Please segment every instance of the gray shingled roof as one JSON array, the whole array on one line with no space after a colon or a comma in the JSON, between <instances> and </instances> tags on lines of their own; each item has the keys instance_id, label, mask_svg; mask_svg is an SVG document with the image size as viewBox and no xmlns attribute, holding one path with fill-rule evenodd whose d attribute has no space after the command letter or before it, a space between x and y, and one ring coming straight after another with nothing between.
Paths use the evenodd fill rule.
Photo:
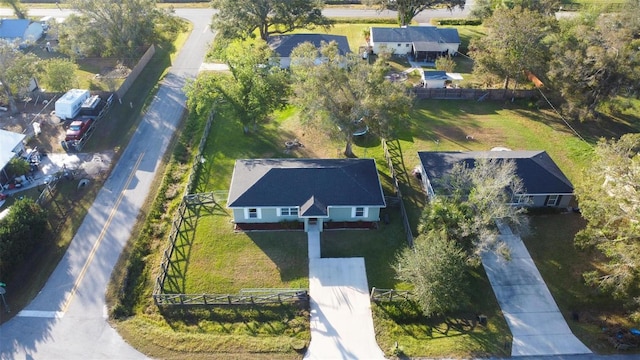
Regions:
<instances>
[{"instance_id":1,"label":"gray shingled roof","mask_svg":"<svg viewBox=\"0 0 640 360\"><path fill-rule=\"evenodd\" d=\"M459 152L429 152L425 151L418 153L421 162L430 180L439 179L453 168L454 164L464 161L469 167L473 167L476 159L482 158L495 159L513 159L517 166L517 175L522 179L526 194L573 194L573 187L571 183L545 151L481 151Z\"/></svg>"},{"instance_id":2,"label":"gray shingled roof","mask_svg":"<svg viewBox=\"0 0 640 360\"><path fill-rule=\"evenodd\" d=\"M371 39L375 42L403 42L426 43L461 43L457 29L449 28L439 28L432 26L415 26L413 27L392 28L378 27L371 27Z\"/></svg>"},{"instance_id":3,"label":"gray shingled roof","mask_svg":"<svg viewBox=\"0 0 640 360\"><path fill-rule=\"evenodd\" d=\"M254 207L288 207L301 206L301 213L310 216L326 215L326 208L330 206L386 206L374 159L238 159L235 164L227 204L231 208Z\"/></svg>"},{"instance_id":4,"label":"gray shingled roof","mask_svg":"<svg viewBox=\"0 0 640 360\"><path fill-rule=\"evenodd\" d=\"M269 36L268 45L281 57L290 57L292 50L302 43L309 42L313 44L316 48L320 48L323 42L328 43L334 40L337 44L341 56L351 52L346 36L321 34L292 34L290 35Z\"/></svg>"}]
</instances>

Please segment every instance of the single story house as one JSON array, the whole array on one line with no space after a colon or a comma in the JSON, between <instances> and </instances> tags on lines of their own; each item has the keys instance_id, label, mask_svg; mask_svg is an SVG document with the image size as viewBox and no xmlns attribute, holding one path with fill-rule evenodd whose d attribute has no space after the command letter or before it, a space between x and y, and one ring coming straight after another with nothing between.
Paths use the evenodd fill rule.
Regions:
<instances>
[{"instance_id":1,"label":"single story house","mask_svg":"<svg viewBox=\"0 0 640 360\"><path fill-rule=\"evenodd\" d=\"M378 53L384 48L392 52L396 55L405 55L410 56L416 61L434 62L438 57L449 55L454 56L458 51L461 42L457 29L449 28L438 28L434 26L409 26L397 28L371 27L370 34L369 44L374 54Z\"/></svg>"},{"instance_id":2,"label":"single story house","mask_svg":"<svg viewBox=\"0 0 640 360\"><path fill-rule=\"evenodd\" d=\"M475 165L475 161L482 158L489 159L511 160L515 161L517 174L522 180L525 192L521 194L513 194L513 200L512 204L531 207L568 207L574 197L572 184L545 151L478 151L456 152L437 152L423 151L418 153L420 160L420 167L422 182L427 194L431 198L438 194L438 186L437 179L441 178L453 168L454 164L464 162L470 169Z\"/></svg>"},{"instance_id":3,"label":"single story house","mask_svg":"<svg viewBox=\"0 0 640 360\"><path fill-rule=\"evenodd\" d=\"M3 183L8 181L8 175L5 170L6 167L14 157L21 155L25 151L24 142L26 135L0 129L0 179Z\"/></svg>"},{"instance_id":4,"label":"single story house","mask_svg":"<svg viewBox=\"0 0 640 360\"><path fill-rule=\"evenodd\" d=\"M386 205L374 159L240 159L235 162L227 203L227 207L232 210L236 227L242 228L241 224L261 224L278 223L286 221L303 223L306 230L310 224L317 224L320 230L328 226L328 222L356 223L361 222L378 222L380 218L380 209Z\"/></svg>"},{"instance_id":5,"label":"single story house","mask_svg":"<svg viewBox=\"0 0 640 360\"><path fill-rule=\"evenodd\" d=\"M423 69L422 74L422 79L423 87L428 88L445 88L451 84L455 81L459 81L463 80L462 76L458 73L448 73L444 71L430 70L424 71Z\"/></svg>"},{"instance_id":6,"label":"single story house","mask_svg":"<svg viewBox=\"0 0 640 360\"><path fill-rule=\"evenodd\" d=\"M289 68L291 61L291 54L294 49L301 44L308 42L312 44L317 48L321 47L322 43L327 43L336 42L337 44L340 55L345 55L351 52L348 41L347 36L320 34L293 34L289 35L281 35L269 37L268 44L278 55L280 59L280 68Z\"/></svg>"},{"instance_id":7,"label":"single story house","mask_svg":"<svg viewBox=\"0 0 640 360\"><path fill-rule=\"evenodd\" d=\"M25 19L0 19L0 39L13 43L19 46L27 45L38 40L43 36L44 32L43 25L39 22L35 22Z\"/></svg>"}]
</instances>

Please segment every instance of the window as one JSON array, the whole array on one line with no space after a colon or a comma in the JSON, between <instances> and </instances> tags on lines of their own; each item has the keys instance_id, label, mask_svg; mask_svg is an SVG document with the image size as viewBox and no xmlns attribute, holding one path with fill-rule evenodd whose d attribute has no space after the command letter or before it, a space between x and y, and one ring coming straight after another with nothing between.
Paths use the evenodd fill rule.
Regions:
<instances>
[{"instance_id":1,"label":"window","mask_svg":"<svg viewBox=\"0 0 640 360\"><path fill-rule=\"evenodd\" d=\"M533 200L531 196L527 195L517 195L516 199L516 203L519 204L525 204L523 205L532 204L533 202Z\"/></svg>"},{"instance_id":2,"label":"window","mask_svg":"<svg viewBox=\"0 0 640 360\"><path fill-rule=\"evenodd\" d=\"M261 210L257 208L245 208L244 210L244 214L246 219L261 219Z\"/></svg>"},{"instance_id":3,"label":"window","mask_svg":"<svg viewBox=\"0 0 640 360\"><path fill-rule=\"evenodd\" d=\"M399 43L398 42L397 47L401 47L401 44Z\"/></svg>"},{"instance_id":4,"label":"window","mask_svg":"<svg viewBox=\"0 0 640 360\"><path fill-rule=\"evenodd\" d=\"M560 198L560 196L558 195L548 195L545 204L545 206L557 206L559 202Z\"/></svg>"},{"instance_id":5,"label":"window","mask_svg":"<svg viewBox=\"0 0 640 360\"><path fill-rule=\"evenodd\" d=\"M279 216L298 216L298 209L297 207L293 207L291 208L280 208L279 211Z\"/></svg>"},{"instance_id":6,"label":"window","mask_svg":"<svg viewBox=\"0 0 640 360\"><path fill-rule=\"evenodd\" d=\"M409 47L410 45L411 44L406 44L405 47Z\"/></svg>"},{"instance_id":7,"label":"window","mask_svg":"<svg viewBox=\"0 0 640 360\"><path fill-rule=\"evenodd\" d=\"M362 217L367 217L368 215L368 208L362 207L354 207L352 210L352 216L353 218Z\"/></svg>"}]
</instances>

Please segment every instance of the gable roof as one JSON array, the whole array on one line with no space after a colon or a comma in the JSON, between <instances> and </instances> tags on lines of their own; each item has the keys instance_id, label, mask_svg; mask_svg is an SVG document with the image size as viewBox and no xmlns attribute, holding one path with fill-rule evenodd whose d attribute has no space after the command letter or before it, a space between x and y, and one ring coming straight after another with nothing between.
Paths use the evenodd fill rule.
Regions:
<instances>
[{"instance_id":1,"label":"gable roof","mask_svg":"<svg viewBox=\"0 0 640 360\"><path fill-rule=\"evenodd\" d=\"M31 21L27 19L0 19L0 38L5 39L13 40L18 38L22 39Z\"/></svg>"},{"instance_id":2,"label":"gable roof","mask_svg":"<svg viewBox=\"0 0 640 360\"><path fill-rule=\"evenodd\" d=\"M340 55L344 55L351 52L348 42L347 36L320 34L292 34L290 35L269 36L268 45L281 57L290 57L292 50L302 43L308 42L312 44L317 48L320 48L323 42L328 43L334 40L337 44Z\"/></svg>"},{"instance_id":3,"label":"gable roof","mask_svg":"<svg viewBox=\"0 0 640 360\"><path fill-rule=\"evenodd\" d=\"M461 43L457 29L451 28L439 28L432 26L410 26L408 27L395 28L375 27L371 27L371 39L375 42L412 42L422 48L428 43Z\"/></svg>"},{"instance_id":4,"label":"gable roof","mask_svg":"<svg viewBox=\"0 0 640 360\"><path fill-rule=\"evenodd\" d=\"M516 174L522 179L526 194L573 194L573 186L551 158L545 151L480 151L458 152L429 152L425 151L418 153L421 163L426 174L430 180L441 178L451 170L456 163L463 162L470 168L475 167L475 160L480 158L493 159L513 159L516 164Z\"/></svg>"},{"instance_id":5,"label":"gable roof","mask_svg":"<svg viewBox=\"0 0 640 360\"><path fill-rule=\"evenodd\" d=\"M235 164L227 204L231 208L254 207L300 207L301 216L326 216L328 206L386 206L374 159L238 159Z\"/></svg>"},{"instance_id":6,"label":"gable roof","mask_svg":"<svg viewBox=\"0 0 640 360\"><path fill-rule=\"evenodd\" d=\"M0 129L0 170L4 168L17 153L12 152L21 144L21 142L25 139L26 135L12 132Z\"/></svg>"}]
</instances>

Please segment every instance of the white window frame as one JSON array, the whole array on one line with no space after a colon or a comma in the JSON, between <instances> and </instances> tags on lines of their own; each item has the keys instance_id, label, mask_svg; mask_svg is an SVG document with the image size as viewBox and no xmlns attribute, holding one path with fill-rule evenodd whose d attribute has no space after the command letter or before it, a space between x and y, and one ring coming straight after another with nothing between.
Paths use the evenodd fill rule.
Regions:
<instances>
[{"instance_id":1,"label":"white window frame","mask_svg":"<svg viewBox=\"0 0 640 360\"><path fill-rule=\"evenodd\" d=\"M277 215L280 217L285 216L296 216L296 218L299 214L298 209L297 207L284 207L282 208L278 208L277 211Z\"/></svg>"},{"instance_id":2,"label":"white window frame","mask_svg":"<svg viewBox=\"0 0 640 360\"><path fill-rule=\"evenodd\" d=\"M360 206L358 207L353 207L352 210L351 217L354 218L364 218L368 217L368 212L369 208L368 207L364 207ZM357 215L358 209L362 209L362 215L360 216Z\"/></svg>"},{"instance_id":3,"label":"white window frame","mask_svg":"<svg viewBox=\"0 0 640 360\"><path fill-rule=\"evenodd\" d=\"M261 209L259 208L244 208L244 213L245 219L261 219ZM251 217L251 214L254 213L250 210L255 210L256 217Z\"/></svg>"},{"instance_id":4,"label":"white window frame","mask_svg":"<svg viewBox=\"0 0 640 360\"><path fill-rule=\"evenodd\" d=\"M544 205L546 206L557 206L560 199L560 195L556 194L552 194L548 195L548 198Z\"/></svg>"},{"instance_id":5,"label":"white window frame","mask_svg":"<svg viewBox=\"0 0 640 360\"><path fill-rule=\"evenodd\" d=\"M516 204L529 204L533 203L533 199L532 196L523 194L519 194L521 195L516 195Z\"/></svg>"}]
</instances>

